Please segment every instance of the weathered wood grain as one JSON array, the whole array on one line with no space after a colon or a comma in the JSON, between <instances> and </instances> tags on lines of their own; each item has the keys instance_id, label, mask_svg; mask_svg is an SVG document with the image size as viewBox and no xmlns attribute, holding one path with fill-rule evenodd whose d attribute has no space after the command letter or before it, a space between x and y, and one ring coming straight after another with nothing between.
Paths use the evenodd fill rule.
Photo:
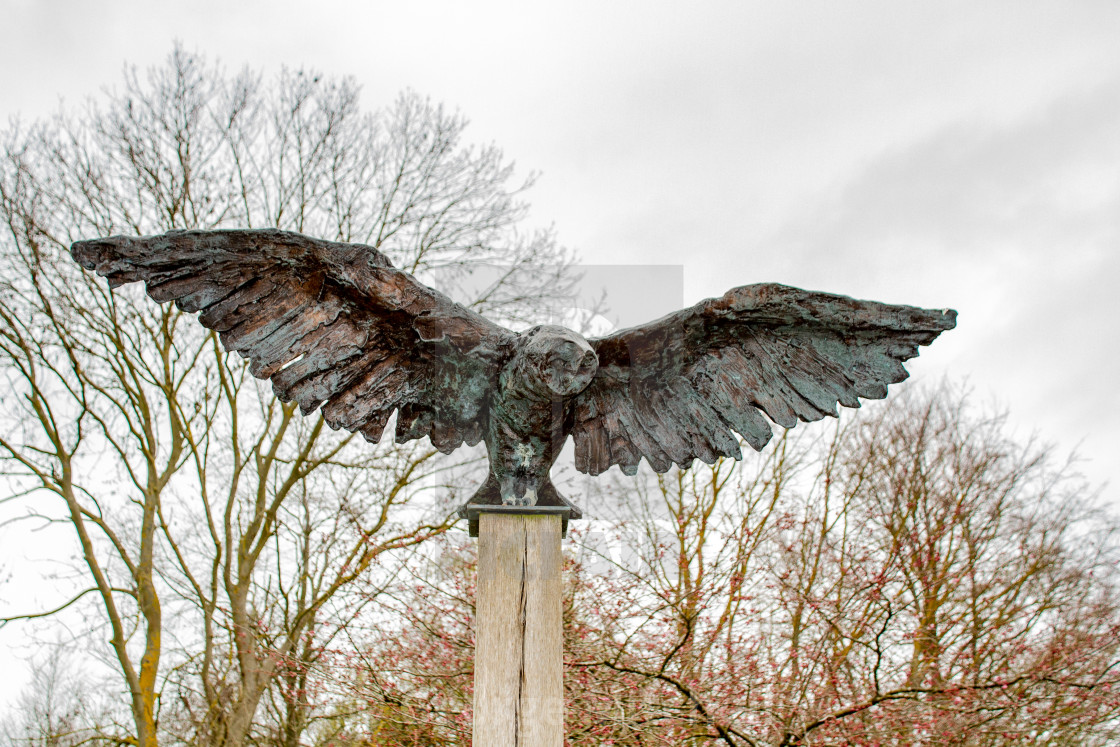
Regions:
<instances>
[{"instance_id":1,"label":"weathered wood grain","mask_svg":"<svg viewBox=\"0 0 1120 747\"><path fill-rule=\"evenodd\" d=\"M563 713L561 593L561 517L483 513L479 518L478 566L475 631L476 635L473 747L563 747Z\"/></svg>"}]
</instances>

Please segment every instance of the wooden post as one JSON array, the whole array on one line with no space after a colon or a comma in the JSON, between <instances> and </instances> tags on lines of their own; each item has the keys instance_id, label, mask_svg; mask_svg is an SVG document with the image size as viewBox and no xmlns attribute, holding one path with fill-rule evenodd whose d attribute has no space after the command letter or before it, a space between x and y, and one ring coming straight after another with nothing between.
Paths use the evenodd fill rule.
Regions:
<instances>
[{"instance_id":1,"label":"wooden post","mask_svg":"<svg viewBox=\"0 0 1120 747\"><path fill-rule=\"evenodd\" d=\"M556 513L533 512L531 508L516 513L507 507L493 507L499 510L478 511L478 575L476 597L476 637L473 747L563 747L563 654L561 608L561 540L563 516Z\"/></svg>"}]
</instances>

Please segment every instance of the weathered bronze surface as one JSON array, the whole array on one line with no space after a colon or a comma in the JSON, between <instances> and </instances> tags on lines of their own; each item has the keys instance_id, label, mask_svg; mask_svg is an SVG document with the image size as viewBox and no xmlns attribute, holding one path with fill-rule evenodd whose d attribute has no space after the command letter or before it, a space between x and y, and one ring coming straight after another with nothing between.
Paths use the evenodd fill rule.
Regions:
<instances>
[{"instance_id":1,"label":"weathered bronze surface","mask_svg":"<svg viewBox=\"0 0 1120 747\"><path fill-rule=\"evenodd\" d=\"M355 431L376 443L395 410L397 443L427 436L440 452L485 440L490 464L488 479L467 505L570 506L573 519L581 515L554 487L548 474L569 434L574 437L576 468L595 476L615 465L634 475L643 456L657 473L722 456L742 457L733 429L758 451L772 437L768 419L785 427L835 414L837 404L858 408L860 398L885 398L888 385L908 377L902 363L955 324L956 312L883 304L771 284L743 286L648 324L589 340L563 327L540 326L518 334L485 319L393 267L383 254L369 246L324 241L281 230L174 231L155 237L115 237L76 242L71 253L82 266L106 277L112 287L141 280L154 301L173 301L219 335L223 346L249 359L252 375L270 379L280 400L297 402L305 415L320 409L328 426Z\"/></svg>"}]
</instances>

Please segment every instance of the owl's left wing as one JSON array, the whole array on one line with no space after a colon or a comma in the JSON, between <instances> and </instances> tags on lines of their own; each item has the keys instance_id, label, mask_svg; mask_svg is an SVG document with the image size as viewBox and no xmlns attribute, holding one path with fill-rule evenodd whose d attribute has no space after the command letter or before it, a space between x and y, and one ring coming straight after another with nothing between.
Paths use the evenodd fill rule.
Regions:
<instances>
[{"instance_id":1,"label":"owl's left wing","mask_svg":"<svg viewBox=\"0 0 1120 747\"><path fill-rule=\"evenodd\" d=\"M656 472L664 472L674 463L687 468L696 457L710 464L719 456L741 457L738 440L730 432L734 429L757 451L771 438L771 427L764 416L784 427L836 414L836 404L858 408L860 398L885 398L888 386L909 376L902 363L955 324L956 312L883 304L771 284L737 287L718 299L709 299L660 320L589 341L599 356L600 368L591 385L565 405L565 430L573 435L577 469L595 476L616 464L627 474L633 474L644 456Z\"/></svg>"}]
</instances>

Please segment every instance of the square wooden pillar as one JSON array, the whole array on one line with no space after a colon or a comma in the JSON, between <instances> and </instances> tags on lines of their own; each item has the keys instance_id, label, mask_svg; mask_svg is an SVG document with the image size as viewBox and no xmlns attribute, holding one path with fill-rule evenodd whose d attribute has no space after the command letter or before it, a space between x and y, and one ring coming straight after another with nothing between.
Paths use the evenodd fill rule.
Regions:
<instances>
[{"instance_id":1,"label":"square wooden pillar","mask_svg":"<svg viewBox=\"0 0 1120 747\"><path fill-rule=\"evenodd\" d=\"M467 510L478 517L478 576L477 580L474 715L473 747L563 747L563 654L561 606L561 538L569 509L553 507L470 506Z\"/></svg>"}]
</instances>

